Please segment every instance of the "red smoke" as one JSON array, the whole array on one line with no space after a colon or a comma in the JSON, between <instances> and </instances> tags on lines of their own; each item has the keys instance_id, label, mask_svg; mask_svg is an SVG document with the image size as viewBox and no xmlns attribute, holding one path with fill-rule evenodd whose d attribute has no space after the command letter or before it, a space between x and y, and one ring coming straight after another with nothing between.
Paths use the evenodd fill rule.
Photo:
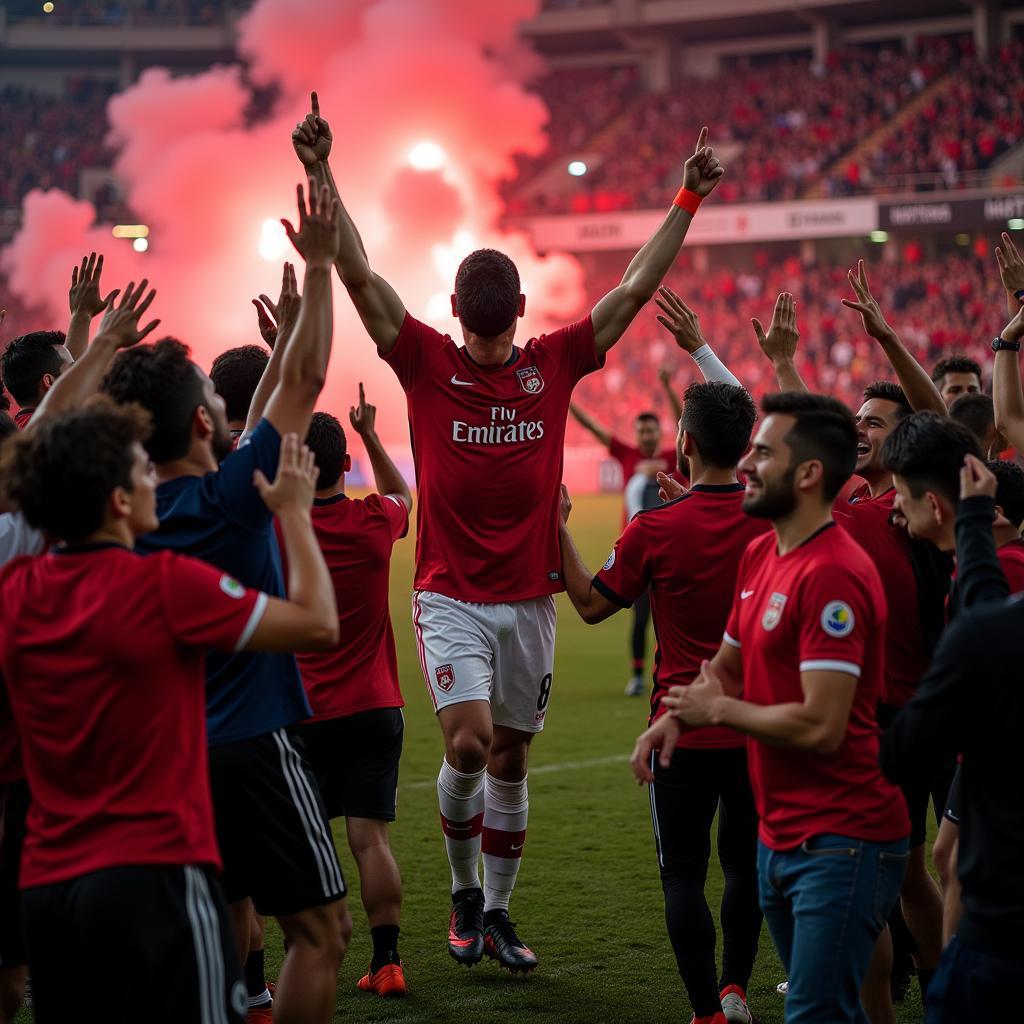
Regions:
<instances>
[{"instance_id":1,"label":"red smoke","mask_svg":"<svg viewBox=\"0 0 1024 1024\"><path fill-rule=\"evenodd\" d=\"M33 192L25 199L22 229L0 256L14 292L28 304L43 305L60 325L67 316L67 286L72 265L91 249L106 253L105 289L147 276L159 292L151 314L162 318L161 330L189 343L204 366L227 347L259 340L250 299L263 291L276 298L281 261L267 262L258 251L264 221L295 216L294 190L302 171L290 145L290 132L307 111L309 90L317 89L335 138L331 162L344 199L362 233L373 266L393 283L412 313L459 337L447 303L457 264L470 249L489 244L510 254L520 269L528 302L522 339L579 312L582 271L569 256L537 257L525 236L500 232L495 225L502 209L495 183L511 173L513 152L535 153L543 149L546 109L525 84L539 69L534 56L517 41L517 24L535 14L539 0L505 0L499 5L467 0L259 0L240 24L239 49L257 86L276 82L281 94L270 120L248 127L243 113L251 97L240 67L216 67L194 76L173 79L164 69L148 69L134 86L110 101L108 113L120 177L130 206L151 231L149 252L141 256L95 221L93 208L58 191ZM406 442L404 401L393 375L379 361L337 280L334 355L322 407L341 415L354 399L357 380L367 381L368 398L381 408L382 434ZM416 171L409 166L408 151L424 139L439 144L448 158L440 170Z\"/></svg>"}]
</instances>

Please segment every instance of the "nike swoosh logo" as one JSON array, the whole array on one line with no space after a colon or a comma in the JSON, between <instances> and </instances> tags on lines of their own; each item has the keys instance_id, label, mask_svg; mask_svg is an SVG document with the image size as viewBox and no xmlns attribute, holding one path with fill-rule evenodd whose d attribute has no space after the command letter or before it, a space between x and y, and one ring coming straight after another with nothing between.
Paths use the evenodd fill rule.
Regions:
<instances>
[{"instance_id":1,"label":"nike swoosh logo","mask_svg":"<svg viewBox=\"0 0 1024 1024\"><path fill-rule=\"evenodd\" d=\"M451 379L451 383L460 386L475 386L476 382L468 382L457 379L457 375L452 375Z\"/></svg>"},{"instance_id":2,"label":"nike swoosh logo","mask_svg":"<svg viewBox=\"0 0 1024 1024\"><path fill-rule=\"evenodd\" d=\"M753 590L742 590L740 596L741 600L745 600L754 594L756 592Z\"/></svg>"},{"instance_id":3,"label":"nike swoosh logo","mask_svg":"<svg viewBox=\"0 0 1024 1024\"><path fill-rule=\"evenodd\" d=\"M514 851L522 850L525 844L524 843L517 845L511 845L510 848L513 852Z\"/></svg>"}]
</instances>

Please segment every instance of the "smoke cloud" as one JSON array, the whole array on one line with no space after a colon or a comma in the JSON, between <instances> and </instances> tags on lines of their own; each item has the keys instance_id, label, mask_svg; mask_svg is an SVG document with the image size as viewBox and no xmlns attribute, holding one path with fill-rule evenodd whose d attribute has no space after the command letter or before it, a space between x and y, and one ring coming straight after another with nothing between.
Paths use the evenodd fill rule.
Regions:
<instances>
[{"instance_id":1,"label":"smoke cloud","mask_svg":"<svg viewBox=\"0 0 1024 1024\"><path fill-rule=\"evenodd\" d=\"M263 291L276 298L283 259L298 259L290 246L271 260L276 236L271 227L283 216L295 219L294 191L303 174L291 148L290 132L307 111L309 91L316 89L335 138L331 164L345 201L364 238L373 267L391 281L412 313L459 338L448 300L458 262L479 245L500 248L516 260L528 299L523 339L577 314L582 300L582 270L568 255L536 256L526 236L497 228L502 206L496 183L513 170L513 153L538 154L545 145L546 108L527 83L541 70L535 57L517 40L517 25L537 12L538 0L483 4L472 0L260 0L240 24L239 53L247 66L214 67L198 75L174 78L164 69L150 69L108 104L110 138L118 154L115 165L132 210L151 230L149 252L139 255L96 220L92 206L56 190L30 193L24 203L22 230L0 256L13 291L27 304L43 306L59 325L66 317L70 268L91 249L106 253L105 289L147 276L159 292L151 314L162 318L161 331L186 340L203 366L228 347L259 341L251 299ZM329 382L320 406L341 416L354 400L358 380L366 381L369 400L379 405L382 435L398 442L407 440L404 404L397 382L380 360L335 279L335 339ZM276 85L279 97L269 118L253 126L245 120L253 86ZM440 165L416 170L408 154L423 141L441 149Z\"/></svg>"}]
</instances>

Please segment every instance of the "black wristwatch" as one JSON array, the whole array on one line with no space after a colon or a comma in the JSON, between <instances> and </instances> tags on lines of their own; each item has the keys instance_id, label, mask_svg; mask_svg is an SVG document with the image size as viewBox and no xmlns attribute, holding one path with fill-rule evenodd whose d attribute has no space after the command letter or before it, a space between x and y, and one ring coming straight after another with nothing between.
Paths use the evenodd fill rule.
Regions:
<instances>
[{"instance_id":1,"label":"black wristwatch","mask_svg":"<svg viewBox=\"0 0 1024 1024\"><path fill-rule=\"evenodd\" d=\"M992 340L991 347L994 353L1004 350L1019 352L1021 348L1021 341L1008 341L1000 336Z\"/></svg>"}]
</instances>

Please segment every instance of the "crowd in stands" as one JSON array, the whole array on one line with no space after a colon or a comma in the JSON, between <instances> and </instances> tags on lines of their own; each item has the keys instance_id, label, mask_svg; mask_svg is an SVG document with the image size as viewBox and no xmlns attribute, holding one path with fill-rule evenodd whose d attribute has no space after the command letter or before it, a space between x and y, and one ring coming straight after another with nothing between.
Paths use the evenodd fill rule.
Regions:
<instances>
[{"instance_id":1,"label":"crowd in stands","mask_svg":"<svg viewBox=\"0 0 1024 1024\"><path fill-rule=\"evenodd\" d=\"M85 2L63 3L58 0L50 13L45 13L40 3L27 0L18 0L5 6L8 19L15 22L19 21L44 19L61 24L88 25L150 25L173 24L211 25L222 22L232 12L249 7L247 0L85 0Z\"/></svg>"},{"instance_id":2,"label":"crowd in stands","mask_svg":"<svg viewBox=\"0 0 1024 1024\"><path fill-rule=\"evenodd\" d=\"M627 110L609 103L603 123L597 123L590 94L601 89L590 79L560 71L546 83L545 94L560 97L552 109L548 165L563 166L581 152L599 152L584 177L568 179L564 188L553 188L545 177L531 182L525 173L510 194L511 214L604 212L665 206L674 196L678 169L686 155L679 144L697 130L708 109L717 111L714 145L743 171L724 182L716 201L765 201L795 199L816 191L845 196L874 188L914 187L919 179L913 172L936 175L953 188L962 177L985 168L1024 136L1024 79L1020 74L1022 44L1007 45L993 61L976 57L969 37L922 39L914 55L894 48L847 47L831 53L823 66L804 56L735 61L711 79L684 79L665 92L632 94ZM891 123L907 105L945 74L949 85L928 100L906 129L883 135L875 148L845 163L842 158Z\"/></svg>"},{"instance_id":3,"label":"crowd in stands","mask_svg":"<svg viewBox=\"0 0 1024 1024\"><path fill-rule=\"evenodd\" d=\"M761 250L754 269L738 271L725 266L696 275L684 255L666 280L699 316L702 333L723 361L758 397L776 387L771 365L763 358L750 322L753 316L767 323L777 294L787 290L795 295L800 338L799 369L809 388L834 395L856 408L864 386L888 375L887 363L877 344L864 334L859 316L840 305L843 297L852 297L844 265L804 265L795 257L778 262ZM994 281L984 258L976 254L947 256L933 262L923 261L918 243L907 243L898 261L868 271L876 297L908 349L926 368L953 354L967 354L985 366L989 343L1000 327L999 280ZM585 378L575 390L579 405L601 410L601 419L624 431L638 412L653 406L667 424L672 417L657 380L663 366L675 370L674 387L679 390L687 374L699 379L691 361L676 350L673 340L648 313L642 314L631 328L627 343L612 351L605 373ZM621 253L584 258L587 271L587 307L615 284L621 271ZM592 444L586 432L570 420L567 443Z\"/></svg>"}]
</instances>

